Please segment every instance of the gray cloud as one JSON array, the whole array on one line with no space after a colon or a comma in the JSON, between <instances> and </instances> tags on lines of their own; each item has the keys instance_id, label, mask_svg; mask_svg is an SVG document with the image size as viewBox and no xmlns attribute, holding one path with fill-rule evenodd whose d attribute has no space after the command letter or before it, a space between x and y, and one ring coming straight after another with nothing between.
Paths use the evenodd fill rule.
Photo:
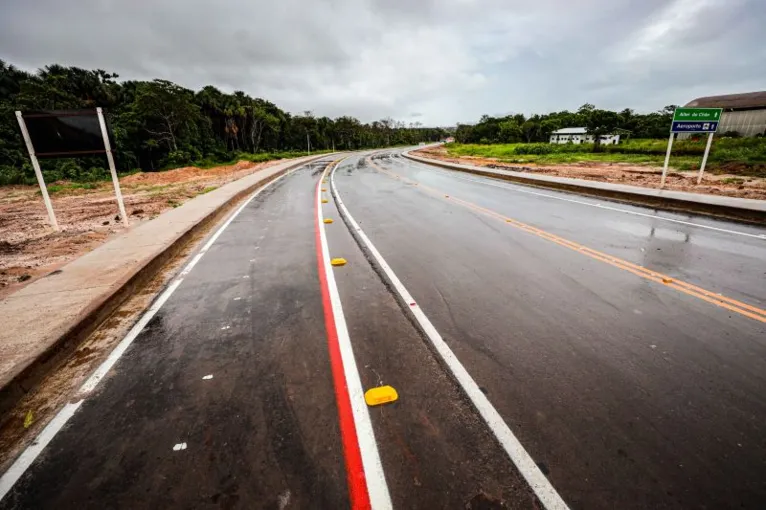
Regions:
<instances>
[{"instance_id":1,"label":"gray cloud","mask_svg":"<svg viewBox=\"0 0 766 510\"><path fill-rule=\"evenodd\" d=\"M334 0L314 1L218 0L81 0L75 3L56 0L5 0L0 7L0 57L30 70L53 62L118 72L124 79L166 78L195 90L209 83L228 91L240 90L268 99L293 112L311 110L318 115L352 114L366 121L387 116L439 125L475 120L484 113L533 112L573 109L588 101L602 107L653 110L672 103L683 103L696 96L763 89L766 82L766 46L762 42L762 27L766 25L766 4L761 0L536 0Z\"/></svg>"}]
</instances>

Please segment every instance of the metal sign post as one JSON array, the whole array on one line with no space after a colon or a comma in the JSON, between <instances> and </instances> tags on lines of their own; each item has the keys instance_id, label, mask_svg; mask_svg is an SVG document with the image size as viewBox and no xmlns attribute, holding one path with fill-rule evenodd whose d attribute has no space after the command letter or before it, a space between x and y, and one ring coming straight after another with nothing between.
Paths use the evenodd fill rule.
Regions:
<instances>
[{"instance_id":1,"label":"metal sign post","mask_svg":"<svg viewBox=\"0 0 766 510\"><path fill-rule=\"evenodd\" d=\"M670 156L673 143L675 136L675 132L671 131L668 143L664 165L661 179L661 183L660 187L664 189L666 177L668 169Z\"/></svg>"},{"instance_id":2,"label":"metal sign post","mask_svg":"<svg viewBox=\"0 0 766 510\"><path fill-rule=\"evenodd\" d=\"M702 162L697 181L697 185L701 184L702 179L708 158L708 157L712 144L714 134L715 133L711 132L708 134L708 138Z\"/></svg>"},{"instance_id":3,"label":"metal sign post","mask_svg":"<svg viewBox=\"0 0 766 510\"><path fill-rule=\"evenodd\" d=\"M674 113L668 145L661 181L660 188L664 188L674 136L675 133L708 133L709 135L698 178L697 184L701 183L702 176L705 168L712 143L713 134L717 130L720 120L722 112L722 108L677 108Z\"/></svg>"},{"instance_id":4,"label":"metal sign post","mask_svg":"<svg viewBox=\"0 0 766 510\"><path fill-rule=\"evenodd\" d=\"M101 107L97 107L96 109L104 144L105 149L117 200L123 223L127 228L129 224L125 208L113 157L106 124Z\"/></svg>"},{"instance_id":5,"label":"metal sign post","mask_svg":"<svg viewBox=\"0 0 766 510\"><path fill-rule=\"evenodd\" d=\"M16 116L34 169L41 191L48 214L50 223L54 230L59 231L59 226L56 219L52 205L35 152L31 139L21 112L16 110Z\"/></svg>"}]
</instances>

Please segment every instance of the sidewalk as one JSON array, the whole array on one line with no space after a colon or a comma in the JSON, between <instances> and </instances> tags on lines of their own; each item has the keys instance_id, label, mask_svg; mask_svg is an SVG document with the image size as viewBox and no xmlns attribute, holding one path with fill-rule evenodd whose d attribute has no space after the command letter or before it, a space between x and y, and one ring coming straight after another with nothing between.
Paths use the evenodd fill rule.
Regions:
<instances>
[{"instance_id":1,"label":"sidewalk","mask_svg":"<svg viewBox=\"0 0 766 510\"><path fill-rule=\"evenodd\" d=\"M406 151L402 155L409 159L437 166L516 182L534 186L570 191L667 209L717 216L735 220L766 224L766 201L760 200L691 193L687 192L655 189L626 185L544 175L537 175L527 172L520 172L453 163L413 155Z\"/></svg>"},{"instance_id":2,"label":"sidewalk","mask_svg":"<svg viewBox=\"0 0 766 510\"><path fill-rule=\"evenodd\" d=\"M240 200L262 185L292 168L326 155L293 159L262 170L190 200L185 204L133 229L64 266L59 272L54 272L0 301L0 358L0 413L4 413L45 375L46 371L56 365L70 349L91 332L119 306L136 289L147 282L196 234L219 219Z\"/></svg>"}]
</instances>

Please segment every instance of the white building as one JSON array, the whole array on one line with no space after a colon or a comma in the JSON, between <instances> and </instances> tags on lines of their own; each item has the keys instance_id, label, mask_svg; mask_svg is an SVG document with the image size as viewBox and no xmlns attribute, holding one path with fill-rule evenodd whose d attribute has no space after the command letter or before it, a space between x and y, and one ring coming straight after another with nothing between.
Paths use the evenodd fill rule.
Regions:
<instances>
[{"instance_id":1,"label":"white building","mask_svg":"<svg viewBox=\"0 0 766 510\"><path fill-rule=\"evenodd\" d=\"M564 144L569 143L577 144L586 143L594 143L594 137L587 134L587 129L584 127L577 127L573 128L564 128L553 132L550 137L550 143ZM620 139L620 134L613 134L611 135L602 135L599 142L603 145L618 144Z\"/></svg>"}]
</instances>

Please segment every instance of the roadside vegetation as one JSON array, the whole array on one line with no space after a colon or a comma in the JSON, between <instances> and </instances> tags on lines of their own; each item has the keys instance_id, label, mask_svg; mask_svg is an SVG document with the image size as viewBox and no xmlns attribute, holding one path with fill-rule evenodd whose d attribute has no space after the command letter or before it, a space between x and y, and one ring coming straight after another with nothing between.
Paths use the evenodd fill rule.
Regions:
<instances>
[{"instance_id":1,"label":"roadside vegetation","mask_svg":"<svg viewBox=\"0 0 766 510\"><path fill-rule=\"evenodd\" d=\"M118 75L101 70L89 70L52 64L30 74L0 60L0 185L37 183L13 111L58 110L103 107L112 126L116 164L119 174L124 175L139 171L150 172L188 166L207 168L234 163L240 160L260 162L306 154L308 138L313 153L335 149L346 150L416 144L422 141L438 141L446 136L446 129L426 128L416 124L406 126L389 118L369 123L347 116L335 118L315 117L309 110L300 115L292 115L265 99L251 97L239 90L229 95L209 85L196 92L165 80L117 82ZM63 181L86 183L110 179L104 156L40 161L46 183Z\"/></svg>"},{"instance_id":2,"label":"roadside vegetation","mask_svg":"<svg viewBox=\"0 0 766 510\"><path fill-rule=\"evenodd\" d=\"M596 152L594 144L513 143L509 144L462 144L454 143L444 145L450 156L459 157L467 156L489 158L495 158L502 162L518 164L573 164L583 162L624 163L655 166L663 166L667 144L667 140L640 139L627 141L617 145L602 145ZM708 160L707 168L711 173L762 177L766 177L766 138L734 138L720 137L715 139ZM705 138L696 140L679 140L674 143L670 164L674 168L680 170L694 170L699 168L705 147Z\"/></svg>"},{"instance_id":3,"label":"roadside vegetation","mask_svg":"<svg viewBox=\"0 0 766 510\"><path fill-rule=\"evenodd\" d=\"M657 166L663 165L675 105L669 105L658 111L642 114L628 108L618 112L600 109L591 104L585 104L575 112L564 111L533 115L513 114L500 117L484 116L475 124L459 124L455 133L456 144L448 144L446 148L451 156L468 156L494 158L506 163L559 164L571 164L583 162L622 163ZM707 167L713 173L725 173L738 175L766 177L766 140L762 136L747 139L739 138L736 133L720 133L715 136ZM685 140L675 140L670 165L679 170L693 170L699 167L707 139L703 136ZM604 134L620 134L623 142L618 145L576 144L549 144L550 135L556 130L570 127L583 127L596 138Z\"/></svg>"}]
</instances>

